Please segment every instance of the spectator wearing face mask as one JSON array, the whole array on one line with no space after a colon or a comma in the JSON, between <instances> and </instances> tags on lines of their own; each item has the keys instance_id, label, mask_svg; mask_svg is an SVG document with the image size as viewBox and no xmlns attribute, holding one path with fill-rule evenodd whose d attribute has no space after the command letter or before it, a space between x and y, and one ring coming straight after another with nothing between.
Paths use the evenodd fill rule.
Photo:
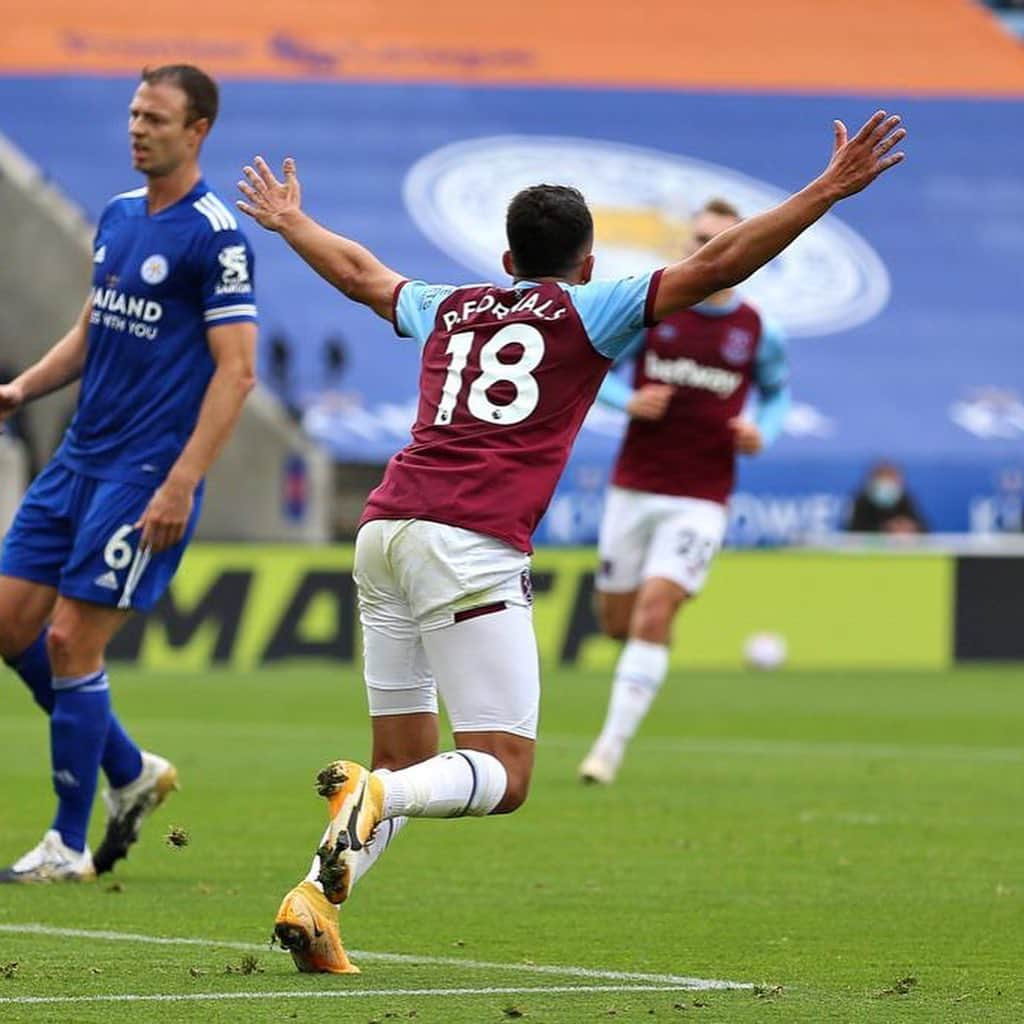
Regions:
<instances>
[{"instance_id":1,"label":"spectator wearing face mask","mask_svg":"<svg viewBox=\"0 0 1024 1024\"><path fill-rule=\"evenodd\" d=\"M846 529L852 532L876 532L907 534L927 532L928 527L916 504L907 491L902 472L894 463L880 462L872 467L864 484L854 498L853 508Z\"/></svg>"}]
</instances>

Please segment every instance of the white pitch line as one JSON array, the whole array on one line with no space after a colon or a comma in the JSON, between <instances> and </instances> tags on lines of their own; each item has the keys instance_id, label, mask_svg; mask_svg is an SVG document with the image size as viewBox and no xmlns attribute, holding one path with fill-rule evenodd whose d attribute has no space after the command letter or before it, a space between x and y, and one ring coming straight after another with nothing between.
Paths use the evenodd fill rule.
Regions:
<instances>
[{"instance_id":1,"label":"white pitch line","mask_svg":"<svg viewBox=\"0 0 1024 1024\"><path fill-rule=\"evenodd\" d=\"M1024 763L1024 749L1009 747L978 747L946 745L861 743L856 741L822 741L818 742L729 739L725 738L678 738L653 736L637 739L637 745L683 753L740 756L857 756L866 758L914 760L948 760L987 763ZM579 737L546 733L544 740L546 745L575 750L579 745Z\"/></svg>"},{"instance_id":2,"label":"white pitch line","mask_svg":"<svg viewBox=\"0 0 1024 1024\"><path fill-rule=\"evenodd\" d=\"M237 992L228 993L220 992L169 994L107 994L87 996L36 996L0 997L0 1005L21 1004L20 1005L140 1002L182 1002L283 999L332 999L336 998L470 996L553 994L589 994L639 992L678 992L686 990L678 986L650 985L596 985L580 986L558 985L556 986L399 989Z\"/></svg>"},{"instance_id":3,"label":"white pitch line","mask_svg":"<svg viewBox=\"0 0 1024 1024\"><path fill-rule=\"evenodd\" d=\"M417 965L458 967L466 969L520 972L541 975L553 975L605 981L634 982L697 991L724 990L750 990L752 983L664 974L597 969L571 965L541 965L529 963L505 963L448 957L353 950L348 953L356 961ZM270 945L189 937L165 937L115 931L62 928L36 923L0 924L0 933L37 935L137 943L155 945L213 947L253 952L267 952Z\"/></svg>"}]
</instances>

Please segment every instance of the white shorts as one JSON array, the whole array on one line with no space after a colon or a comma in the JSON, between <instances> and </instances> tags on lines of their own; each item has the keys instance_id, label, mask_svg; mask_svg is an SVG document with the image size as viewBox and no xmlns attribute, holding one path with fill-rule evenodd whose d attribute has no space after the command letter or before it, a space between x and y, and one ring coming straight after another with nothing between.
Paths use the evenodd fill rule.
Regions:
<instances>
[{"instance_id":1,"label":"white shorts","mask_svg":"<svg viewBox=\"0 0 1024 1024\"><path fill-rule=\"evenodd\" d=\"M600 567L596 582L597 590L612 593L624 593L637 589L644 580L657 577L674 581L690 595L698 594L705 582L714 556L721 547L726 527L726 508L718 503L706 500L629 490L613 486L609 488L599 536Z\"/></svg>"},{"instance_id":2,"label":"white shorts","mask_svg":"<svg viewBox=\"0 0 1024 1024\"><path fill-rule=\"evenodd\" d=\"M532 621L529 557L497 539L456 527L425 520L373 520L358 530L354 566L364 643L364 670L371 716L437 712L439 691L454 732L499 731L536 738L540 689L538 656Z\"/></svg>"}]
</instances>

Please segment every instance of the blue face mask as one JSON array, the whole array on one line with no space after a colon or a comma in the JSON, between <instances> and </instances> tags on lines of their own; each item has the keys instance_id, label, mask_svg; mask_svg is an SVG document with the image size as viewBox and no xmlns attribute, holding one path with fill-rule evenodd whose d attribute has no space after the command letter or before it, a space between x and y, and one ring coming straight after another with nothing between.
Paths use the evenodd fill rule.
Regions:
<instances>
[{"instance_id":1,"label":"blue face mask","mask_svg":"<svg viewBox=\"0 0 1024 1024\"><path fill-rule=\"evenodd\" d=\"M867 488L868 494L874 504L884 508L891 508L897 504L903 495L903 488L900 482L890 477L880 477L871 480Z\"/></svg>"}]
</instances>

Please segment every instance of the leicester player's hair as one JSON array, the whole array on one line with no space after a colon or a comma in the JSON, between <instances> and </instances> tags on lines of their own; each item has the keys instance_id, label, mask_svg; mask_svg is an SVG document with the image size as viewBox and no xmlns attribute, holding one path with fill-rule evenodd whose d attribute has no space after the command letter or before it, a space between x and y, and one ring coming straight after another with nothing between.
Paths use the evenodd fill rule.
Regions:
<instances>
[{"instance_id":1,"label":"leicester player's hair","mask_svg":"<svg viewBox=\"0 0 1024 1024\"><path fill-rule=\"evenodd\" d=\"M507 237L516 271L522 278L563 277L581 263L588 253L593 240L593 219L582 193L574 187L541 184L521 190L509 204L506 221Z\"/></svg>"},{"instance_id":2,"label":"leicester player's hair","mask_svg":"<svg viewBox=\"0 0 1024 1024\"><path fill-rule=\"evenodd\" d=\"M171 64L155 67L145 67L141 73L141 80L149 85L166 82L175 85L185 93L187 102L185 124L191 124L200 119L207 119L211 129L216 119L219 107L219 90L215 81L207 74L195 66L186 64Z\"/></svg>"},{"instance_id":3,"label":"leicester player's hair","mask_svg":"<svg viewBox=\"0 0 1024 1024\"><path fill-rule=\"evenodd\" d=\"M715 197L707 200L699 212L706 213L733 218L740 222L743 219L737 207L729 201L719 197Z\"/></svg>"}]
</instances>

